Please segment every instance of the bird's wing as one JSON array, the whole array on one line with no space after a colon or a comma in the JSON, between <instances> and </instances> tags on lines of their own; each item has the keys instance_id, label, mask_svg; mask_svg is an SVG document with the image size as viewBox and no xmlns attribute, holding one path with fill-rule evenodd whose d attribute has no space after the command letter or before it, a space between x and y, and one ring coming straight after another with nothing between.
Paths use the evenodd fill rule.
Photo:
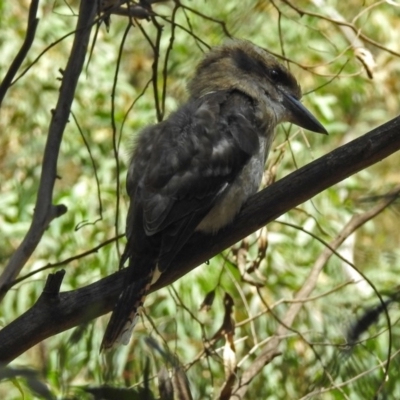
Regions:
<instances>
[{"instance_id":1,"label":"bird's wing","mask_svg":"<svg viewBox=\"0 0 400 400\"><path fill-rule=\"evenodd\" d=\"M138 240L139 223L147 237L161 237L160 257L167 266L199 223L209 211L219 197L223 195L231 183L252 155L258 151L259 141L254 105L248 97L239 92L220 91L191 101L162 123L153 127L153 131L142 133L146 136L136 149L134 156L138 157L138 171L132 171L135 178L130 187L134 198L127 223L130 227L131 239L128 231L128 246Z\"/></svg>"}]
</instances>

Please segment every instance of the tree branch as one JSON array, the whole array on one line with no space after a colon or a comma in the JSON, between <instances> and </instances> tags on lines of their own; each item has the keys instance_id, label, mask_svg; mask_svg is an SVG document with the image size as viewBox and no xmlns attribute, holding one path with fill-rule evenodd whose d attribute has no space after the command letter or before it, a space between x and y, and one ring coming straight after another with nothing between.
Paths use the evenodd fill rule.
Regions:
<instances>
[{"instance_id":1,"label":"tree branch","mask_svg":"<svg viewBox=\"0 0 400 400\"><path fill-rule=\"evenodd\" d=\"M94 1L81 1L76 33L70 56L63 76L59 98L50 123L48 136L44 153L40 183L31 226L22 242L11 258L0 278L0 300L4 297L9 284L19 273L39 243L45 231L52 220L67 212L67 208L63 205L53 205L52 200L55 181L57 177L57 164L59 152L64 130L68 120L78 80L83 67L91 31L98 3Z\"/></svg>"},{"instance_id":2,"label":"tree branch","mask_svg":"<svg viewBox=\"0 0 400 400\"><path fill-rule=\"evenodd\" d=\"M357 139L316 160L275 183L252 197L231 226L213 236L195 234L178 256L173 267L161 276L151 290L154 291L173 282L194 268L294 207L304 202L329 187L381 160L400 149L400 116ZM104 314L111 310L122 288L126 270L121 270L97 282L77 290L59 293L56 301L49 301L42 295L33 307L13 322L0 331L0 362L9 362L42 340Z\"/></svg>"}]
</instances>

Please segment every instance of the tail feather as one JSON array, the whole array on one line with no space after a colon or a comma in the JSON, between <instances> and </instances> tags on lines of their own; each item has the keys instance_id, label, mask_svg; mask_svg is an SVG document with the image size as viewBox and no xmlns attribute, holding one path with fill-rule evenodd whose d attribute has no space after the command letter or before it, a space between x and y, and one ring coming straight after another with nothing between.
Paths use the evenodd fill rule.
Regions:
<instances>
[{"instance_id":1,"label":"tail feather","mask_svg":"<svg viewBox=\"0 0 400 400\"><path fill-rule=\"evenodd\" d=\"M152 283L155 270L153 269L146 277L135 281L128 285L121 294L114 308L112 315L108 324L101 344L100 351L112 349L116 343L128 344L133 330L137 322L140 310L150 289Z\"/></svg>"}]
</instances>

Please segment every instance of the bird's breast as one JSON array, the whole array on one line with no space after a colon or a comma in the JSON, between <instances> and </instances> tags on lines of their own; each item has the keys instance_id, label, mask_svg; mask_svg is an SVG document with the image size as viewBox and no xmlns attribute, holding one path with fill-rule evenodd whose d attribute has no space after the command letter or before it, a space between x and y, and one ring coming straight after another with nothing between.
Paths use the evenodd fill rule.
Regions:
<instances>
[{"instance_id":1,"label":"bird's breast","mask_svg":"<svg viewBox=\"0 0 400 400\"><path fill-rule=\"evenodd\" d=\"M229 224L234 218L251 195L257 192L261 182L265 165L266 158L272 138L268 137L260 137L260 143L259 152L252 157L250 159L237 176L232 182L228 184L224 192L210 211L197 227L196 230L205 233L214 233Z\"/></svg>"}]
</instances>

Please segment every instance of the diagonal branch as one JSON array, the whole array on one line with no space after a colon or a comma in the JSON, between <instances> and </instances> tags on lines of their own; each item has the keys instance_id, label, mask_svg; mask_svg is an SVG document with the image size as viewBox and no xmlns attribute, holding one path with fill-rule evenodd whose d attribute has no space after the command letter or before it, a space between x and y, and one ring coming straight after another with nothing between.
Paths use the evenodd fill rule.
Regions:
<instances>
[{"instance_id":1,"label":"diagonal branch","mask_svg":"<svg viewBox=\"0 0 400 400\"><path fill-rule=\"evenodd\" d=\"M231 226L213 236L196 234L177 257L174 267L164 273L152 288L154 291L173 282L210 258L294 207L306 201L327 188L360 171L392 154L400 149L400 116L320 158L280 180L252 197ZM20 317L0 331L0 362L9 362L42 340L104 314L111 310L122 288L126 270L121 270L97 282L77 290L55 294L50 302L47 296L42 295L34 306Z\"/></svg>"},{"instance_id":2,"label":"diagonal branch","mask_svg":"<svg viewBox=\"0 0 400 400\"><path fill-rule=\"evenodd\" d=\"M0 277L0 300L4 297L9 283L17 276L39 243L44 232L52 220L66 213L67 209L64 205L53 205L52 200L55 181L57 177L57 164L60 147L65 127L68 120L78 80L83 67L87 50L91 29L97 8L96 1L81 1L76 33L70 56L64 73L57 104L52 116L49 128L49 132L44 153L40 183L31 226L19 247L12 256L3 273Z\"/></svg>"}]
</instances>

